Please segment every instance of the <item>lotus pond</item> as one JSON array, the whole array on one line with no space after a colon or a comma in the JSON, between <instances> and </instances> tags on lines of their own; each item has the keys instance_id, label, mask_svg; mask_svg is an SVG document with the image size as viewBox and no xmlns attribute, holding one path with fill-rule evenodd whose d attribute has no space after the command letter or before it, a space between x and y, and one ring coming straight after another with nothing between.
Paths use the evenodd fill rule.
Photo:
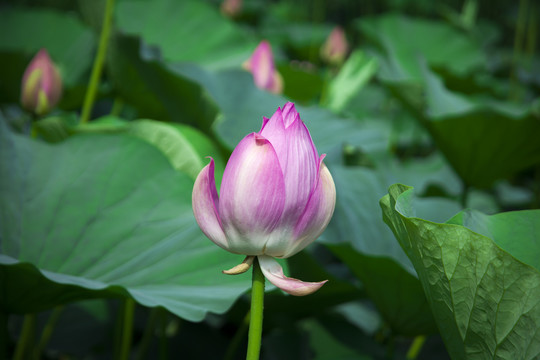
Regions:
<instances>
[{"instance_id":1,"label":"lotus pond","mask_svg":"<svg viewBox=\"0 0 540 360\"><path fill-rule=\"evenodd\" d=\"M540 108L539 5L536 1L421 0L352 1L238 0L9 0L0 6L0 359L246 359L269 360L540 359Z\"/></svg>"}]
</instances>

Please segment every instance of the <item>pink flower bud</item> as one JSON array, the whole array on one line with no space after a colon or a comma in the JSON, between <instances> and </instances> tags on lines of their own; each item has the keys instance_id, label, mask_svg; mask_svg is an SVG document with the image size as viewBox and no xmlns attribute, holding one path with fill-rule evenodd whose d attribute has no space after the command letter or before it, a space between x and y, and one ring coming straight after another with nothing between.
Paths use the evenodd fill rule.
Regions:
<instances>
[{"instance_id":1,"label":"pink flower bud","mask_svg":"<svg viewBox=\"0 0 540 360\"><path fill-rule=\"evenodd\" d=\"M273 56L270 44L266 41L261 41L261 42L254 51L251 57L243 64L244 68L253 74L255 85L260 88L276 94L282 93L283 89L283 79L275 67Z\"/></svg>"},{"instance_id":2,"label":"pink flower bud","mask_svg":"<svg viewBox=\"0 0 540 360\"><path fill-rule=\"evenodd\" d=\"M221 4L220 11L221 9L222 14L227 15L225 16L233 17L237 16L240 12L242 8L242 0L224 0Z\"/></svg>"},{"instance_id":3,"label":"pink flower bud","mask_svg":"<svg viewBox=\"0 0 540 360\"><path fill-rule=\"evenodd\" d=\"M23 107L28 110L40 115L47 113L57 104L60 99L62 92L62 81L59 71L51 60L46 49L41 49L32 60L26 69L23 76L21 88L21 102Z\"/></svg>"},{"instance_id":4,"label":"pink flower bud","mask_svg":"<svg viewBox=\"0 0 540 360\"><path fill-rule=\"evenodd\" d=\"M287 103L282 109L278 108L270 119L264 118L261 130L257 133L248 134L235 148L225 168L219 196L216 191L213 160L200 172L195 183L192 198L194 215L200 227L207 237L222 248L233 253L258 257L263 273L276 286L293 295L306 295L320 288L325 282L309 283L285 277L280 266L272 257L287 258L302 250L319 236L329 223L334 211L336 195L333 179L323 161L325 155L319 156L308 130L292 103Z\"/></svg>"},{"instance_id":5,"label":"pink flower bud","mask_svg":"<svg viewBox=\"0 0 540 360\"><path fill-rule=\"evenodd\" d=\"M325 42L321 48L321 55L322 59L328 63L336 65L342 64L349 50L348 43L346 39L345 34L342 28L337 25L332 31Z\"/></svg>"}]
</instances>

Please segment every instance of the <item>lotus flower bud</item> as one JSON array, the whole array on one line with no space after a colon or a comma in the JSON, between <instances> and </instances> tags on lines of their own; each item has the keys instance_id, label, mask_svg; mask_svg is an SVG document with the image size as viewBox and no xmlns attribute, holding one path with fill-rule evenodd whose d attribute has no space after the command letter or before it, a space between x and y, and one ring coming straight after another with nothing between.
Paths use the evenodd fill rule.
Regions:
<instances>
[{"instance_id":1,"label":"lotus flower bud","mask_svg":"<svg viewBox=\"0 0 540 360\"><path fill-rule=\"evenodd\" d=\"M220 9L222 13L223 14L230 17L234 17L238 15L240 12L242 8L242 0L224 0L221 4Z\"/></svg>"},{"instance_id":2,"label":"lotus flower bud","mask_svg":"<svg viewBox=\"0 0 540 360\"><path fill-rule=\"evenodd\" d=\"M321 48L321 55L322 59L328 63L335 65L342 64L347 54L349 46L342 28L337 25L332 31L325 42Z\"/></svg>"},{"instance_id":3,"label":"lotus flower bud","mask_svg":"<svg viewBox=\"0 0 540 360\"><path fill-rule=\"evenodd\" d=\"M38 115L44 114L50 111L59 101L62 93L62 82L60 74L58 70L50 58L47 50L41 49L32 60L26 69L23 76L21 90L21 102L24 108Z\"/></svg>"},{"instance_id":4,"label":"lotus flower bud","mask_svg":"<svg viewBox=\"0 0 540 360\"><path fill-rule=\"evenodd\" d=\"M264 117L261 130L257 133L248 134L235 148L225 168L219 196L214 182L214 160L202 169L195 182L192 197L194 215L201 229L208 238L227 251L248 256L245 262L226 273L235 273L247 270L253 257L257 256L263 273L270 282L292 295L307 295L319 289L326 281L310 283L286 277L281 267L274 258L287 258L302 250L319 236L327 226L333 214L336 196L335 186L331 175L323 161L325 155L319 156L309 132L292 103L287 103L282 109L278 108L270 119Z\"/></svg>"},{"instance_id":5,"label":"lotus flower bud","mask_svg":"<svg viewBox=\"0 0 540 360\"><path fill-rule=\"evenodd\" d=\"M275 67L273 56L270 44L266 41L262 41L257 47L250 58L242 66L253 74L255 85L260 88L276 94L282 93L283 89L283 79Z\"/></svg>"}]
</instances>

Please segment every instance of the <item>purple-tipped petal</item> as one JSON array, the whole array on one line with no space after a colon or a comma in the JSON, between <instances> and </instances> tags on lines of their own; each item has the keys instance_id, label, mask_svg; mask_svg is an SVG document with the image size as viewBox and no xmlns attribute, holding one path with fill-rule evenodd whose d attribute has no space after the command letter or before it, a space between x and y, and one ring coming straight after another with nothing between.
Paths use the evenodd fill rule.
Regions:
<instances>
[{"instance_id":1,"label":"purple-tipped petal","mask_svg":"<svg viewBox=\"0 0 540 360\"><path fill-rule=\"evenodd\" d=\"M325 154L320 157L319 176L317 185L311 196L303 213L296 224L293 235L294 241L289 247L288 252L282 257L290 257L303 249L312 242L317 239L324 230L330 221L334 211L336 198L336 191L334 182L330 173L323 161Z\"/></svg>"},{"instance_id":2,"label":"purple-tipped petal","mask_svg":"<svg viewBox=\"0 0 540 360\"><path fill-rule=\"evenodd\" d=\"M274 229L280 225L285 199L285 186L282 171L275 150L267 139L257 133L253 133L248 135L238 144L230 158L224 173L221 188L221 196L219 206L219 212L223 227L229 241L231 251L247 255L261 255L264 251L265 245Z\"/></svg>"},{"instance_id":3,"label":"purple-tipped petal","mask_svg":"<svg viewBox=\"0 0 540 360\"><path fill-rule=\"evenodd\" d=\"M201 170L195 182L192 195L192 206L196 221L203 232L209 239L219 246L227 250L228 246L226 237L222 227L218 211L219 205L219 198L217 194L214 177L214 160L211 159L210 163Z\"/></svg>"},{"instance_id":4,"label":"purple-tipped petal","mask_svg":"<svg viewBox=\"0 0 540 360\"><path fill-rule=\"evenodd\" d=\"M274 285L284 291L292 295L299 296L309 295L321 288L327 281L327 280L319 282L304 282L297 279L286 277L283 272L283 269L275 259L269 256L260 255L258 259L261 269L265 277Z\"/></svg>"},{"instance_id":5,"label":"purple-tipped petal","mask_svg":"<svg viewBox=\"0 0 540 360\"><path fill-rule=\"evenodd\" d=\"M283 119L285 127L288 127L295 121L299 118L299 115L295 108L294 103L290 102L287 102L284 106L282 112Z\"/></svg>"},{"instance_id":6,"label":"purple-tipped petal","mask_svg":"<svg viewBox=\"0 0 540 360\"><path fill-rule=\"evenodd\" d=\"M276 152L285 178L286 198L284 217L290 224L295 224L301 214L316 183L318 163L318 155L308 130L291 102L287 103L281 111L279 107L270 120L265 122L260 132L263 136L269 140Z\"/></svg>"}]
</instances>

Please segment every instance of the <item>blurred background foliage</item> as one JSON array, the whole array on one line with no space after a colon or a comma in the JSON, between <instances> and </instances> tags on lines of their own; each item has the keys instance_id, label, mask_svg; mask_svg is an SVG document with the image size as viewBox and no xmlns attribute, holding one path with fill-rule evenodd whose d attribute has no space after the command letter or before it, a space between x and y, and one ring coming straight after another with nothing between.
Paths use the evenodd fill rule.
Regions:
<instances>
[{"instance_id":1,"label":"blurred background foliage","mask_svg":"<svg viewBox=\"0 0 540 360\"><path fill-rule=\"evenodd\" d=\"M539 4L534 1L442 1L414 0L356 1L244 0L238 13L228 16L220 12L221 1L154 0L117 0L104 68L89 123L80 123L79 119L103 22L105 0L4 0L0 5L0 237L1 352L14 358L81 359L135 358L244 359L250 280L247 274L231 278L220 273L242 260L213 245L198 229L191 211L191 191L195 177L211 155L216 161L217 186L229 155L243 135L259 130L263 116L269 116L287 101L294 101L335 180L338 196L334 218L320 240L286 262L290 275L306 280L330 280L318 293L304 298L289 297L269 286L266 297L262 359L537 359L540 354L540 241L540 109ZM64 93L58 107L39 120L19 107L22 75L29 61L40 48L46 48L63 75ZM242 66L261 40L269 40L285 87L281 95L258 89ZM349 47L344 63L330 64L321 57L321 48L336 25L343 27Z\"/></svg>"}]
</instances>

